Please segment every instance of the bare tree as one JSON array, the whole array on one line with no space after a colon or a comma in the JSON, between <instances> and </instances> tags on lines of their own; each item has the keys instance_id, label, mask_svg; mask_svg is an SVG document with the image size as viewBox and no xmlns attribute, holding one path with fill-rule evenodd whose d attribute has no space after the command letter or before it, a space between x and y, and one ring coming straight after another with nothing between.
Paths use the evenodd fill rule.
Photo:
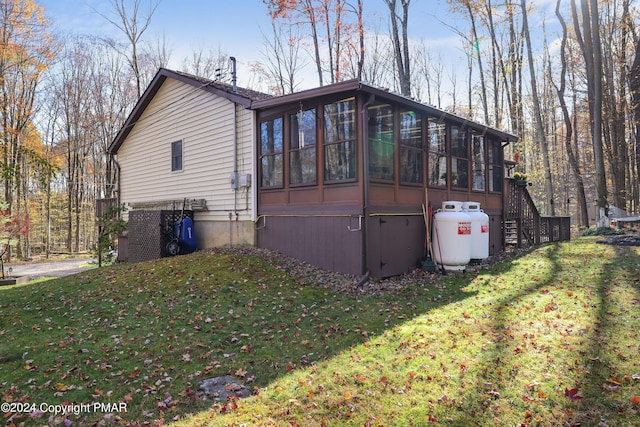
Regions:
<instances>
[{"instance_id":1,"label":"bare tree","mask_svg":"<svg viewBox=\"0 0 640 427\"><path fill-rule=\"evenodd\" d=\"M635 159L635 167L636 171L640 171L640 39L637 39L635 43L635 56L629 74L629 83L632 100L632 115L635 126L635 131L634 135L635 143L635 151L633 152ZM637 184L631 188L637 189ZM634 198L638 197L637 192L634 197Z\"/></svg>"},{"instance_id":2,"label":"bare tree","mask_svg":"<svg viewBox=\"0 0 640 427\"><path fill-rule=\"evenodd\" d=\"M125 35L129 44L128 48L122 48L115 42L111 46L126 58L133 72L135 78L138 97L140 97L144 87L142 69L140 61L141 40L144 33L148 28L151 23L152 16L160 3L160 0L150 0L145 15L140 15L141 0L135 0L131 3L124 0L111 0L111 4L115 11L116 17L112 18L108 16L100 14ZM131 4L131 12L127 8L127 4Z\"/></svg>"},{"instance_id":3,"label":"bare tree","mask_svg":"<svg viewBox=\"0 0 640 427\"><path fill-rule=\"evenodd\" d=\"M367 48L361 73L362 79L374 85L385 86L393 77L390 75L393 69L393 61L390 54L390 46L387 38L380 35L380 31L369 31L366 41Z\"/></svg>"},{"instance_id":4,"label":"bare tree","mask_svg":"<svg viewBox=\"0 0 640 427\"><path fill-rule=\"evenodd\" d=\"M300 52L303 38L299 31L299 26L293 25L288 16L273 16L271 21L272 39L263 34L264 48L262 54L265 60L266 72L269 81L273 82L274 92L280 94L294 93L298 86L296 80L298 73L305 64L300 58Z\"/></svg>"},{"instance_id":5,"label":"bare tree","mask_svg":"<svg viewBox=\"0 0 640 427\"><path fill-rule=\"evenodd\" d=\"M90 70L89 79L89 91L93 99L92 110L87 118L95 120L95 124L90 141L86 141L89 146L90 169L94 173L86 179L92 179L94 183L92 187L94 198L109 198L116 197L117 184L117 168L113 158L107 154L108 147L126 119L126 115L136 103L138 97L129 88L128 82L130 75L127 71L127 65L121 56L110 51L107 46L101 43L92 43L89 47L88 66Z\"/></svg>"},{"instance_id":6,"label":"bare tree","mask_svg":"<svg viewBox=\"0 0 640 427\"><path fill-rule=\"evenodd\" d=\"M389 14L391 27L391 35L393 46L394 57L397 69L400 91L403 95L411 97L411 68L410 53L408 35L408 24L410 0L400 0L401 10L398 11L397 0L384 0L389 10Z\"/></svg>"},{"instance_id":7,"label":"bare tree","mask_svg":"<svg viewBox=\"0 0 640 427\"><path fill-rule=\"evenodd\" d=\"M230 72L229 65L229 54L225 52L219 47L215 52L212 48L205 52L203 49L195 50L189 56L184 58L180 70L194 75L211 79L221 80L224 74L225 80Z\"/></svg>"},{"instance_id":8,"label":"bare tree","mask_svg":"<svg viewBox=\"0 0 640 427\"><path fill-rule=\"evenodd\" d=\"M489 113L486 86L483 65L482 56L480 53L480 40L476 26L475 13L470 0L466 0L465 3L466 8L469 15L469 19L471 23L472 36L472 52L476 59L478 64L480 81L481 100L483 108L484 118L484 122L488 124L490 123L489 118Z\"/></svg>"},{"instance_id":9,"label":"bare tree","mask_svg":"<svg viewBox=\"0 0 640 427\"><path fill-rule=\"evenodd\" d=\"M631 36L630 31L632 27L629 8L629 0L622 0L619 7L605 7L601 16L602 24L600 28L602 49L603 94L602 92L603 112L603 147L605 162L610 172L611 192L614 206L626 210L627 200L628 150L627 141L628 103L627 84L628 78L627 53Z\"/></svg>"},{"instance_id":10,"label":"bare tree","mask_svg":"<svg viewBox=\"0 0 640 427\"><path fill-rule=\"evenodd\" d=\"M51 88L55 94L55 102L59 103L59 116L58 131L61 135L57 145L65 155L65 163L63 167L63 175L67 191L66 209L68 217L66 242L68 251L78 252L80 248L80 234L83 202L93 196L91 179L87 179L87 169L90 164L90 157L98 123L94 116L95 108L95 100L91 85L93 40L86 38L68 39Z\"/></svg>"},{"instance_id":11,"label":"bare tree","mask_svg":"<svg viewBox=\"0 0 640 427\"><path fill-rule=\"evenodd\" d=\"M547 208L547 213L551 216L555 216L554 199L554 189L551 172L551 168L549 160L548 147L543 125L541 103L538 94L537 82L531 42L531 38L527 16L527 7L526 0L521 0L521 4L523 16L523 27L526 45L530 74L534 121L534 139L537 145L540 149L543 161L545 189L546 197L545 203Z\"/></svg>"},{"instance_id":12,"label":"bare tree","mask_svg":"<svg viewBox=\"0 0 640 427\"><path fill-rule=\"evenodd\" d=\"M562 38L560 50L560 59L561 63L560 78L560 85L554 84L557 93L563 116L565 131L564 139L567 156L576 184L576 188L580 212L581 226L589 227L589 221L583 176L579 161L579 154L573 148L573 126L571 116L565 100L566 80L567 67L566 50L568 35L567 26L560 11L561 0L557 0L555 12L562 28Z\"/></svg>"},{"instance_id":13,"label":"bare tree","mask_svg":"<svg viewBox=\"0 0 640 427\"><path fill-rule=\"evenodd\" d=\"M312 48L312 56L316 69L320 86L324 85L325 75L332 84L361 74L361 66L356 67L355 75L347 75L343 70L348 71L349 55L357 54L358 62L363 62L364 50L363 2L359 0L355 6L345 0L263 0L267 7L272 21L283 18L290 21L290 25L299 25L302 29L301 34L308 32ZM360 52L356 52L356 45L360 46Z\"/></svg>"},{"instance_id":14,"label":"bare tree","mask_svg":"<svg viewBox=\"0 0 640 427\"><path fill-rule=\"evenodd\" d=\"M157 38L153 41L147 44L144 55L146 59L145 63L148 65L149 69L155 73L159 68L165 68L168 66L172 52L167 42L166 37L163 35Z\"/></svg>"},{"instance_id":15,"label":"bare tree","mask_svg":"<svg viewBox=\"0 0 640 427\"><path fill-rule=\"evenodd\" d=\"M413 55L414 60L413 75L413 81L412 85L416 98L425 100L428 104L435 105L440 108L442 97L442 78L444 70L440 55L437 60L433 58L430 51L423 41L421 42ZM426 98L423 97L421 91L423 87L426 91Z\"/></svg>"},{"instance_id":16,"label":"bare tree","mask_svg":"<svg viewBox=\"0 0 640 427\"><path fill-rule=\"evenodd\" d=\"M575 0L571 0L571 7L576 37L584 58L586 67L587 95L589 108L590 124L594 156L595 170L597 222L598 226L606 225L608 212L607 201L607 190L602 139L602 60L599 31L599 20L596 0L581 0L582 25L581 29Z\"/></svg>"}]
</instances>

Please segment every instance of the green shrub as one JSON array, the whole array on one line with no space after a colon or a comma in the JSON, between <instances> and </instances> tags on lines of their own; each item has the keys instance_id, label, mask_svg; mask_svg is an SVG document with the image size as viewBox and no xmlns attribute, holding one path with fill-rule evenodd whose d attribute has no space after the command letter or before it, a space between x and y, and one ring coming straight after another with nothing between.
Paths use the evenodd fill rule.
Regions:
<instances>
[{"instance_id":1,"label":"green shrub","mask_svg":"<svg viewBox=\"0 0 640 427\"><path fill-rule=\"evenodd\" d=\"M613 235L619 235L624 234L624 232L618 229L611 228L607 227L599 227L597 228L590 228L585 230L582 234L584 236L592 236Z\"/></svg>"}]
</instances>

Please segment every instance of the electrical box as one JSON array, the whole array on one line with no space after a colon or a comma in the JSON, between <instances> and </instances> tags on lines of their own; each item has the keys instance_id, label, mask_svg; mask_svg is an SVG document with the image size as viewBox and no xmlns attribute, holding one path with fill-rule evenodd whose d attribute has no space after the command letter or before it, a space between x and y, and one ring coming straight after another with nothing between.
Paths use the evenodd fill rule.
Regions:
<instances>
[{"instance_id":1,"label":"electrical box","mask_svg":"<svg viewBox=\"0 0 640 427\"><path fill-rule=\"evenodd\" d=\"M232 173L230 176L230 180L231 188L235 190L243 187L247 188L251 186L251 174L244 174Z\"/></svg>"},{"instance_id":2,"label":"electrical box","mask_svg":"<svg viewBox=\"0 0 640 427\"><path fill-rule=\"evenodd\" d=\"M240 175L239 176L239 187L247 187L247 188L251 186L251 174L242 174Z\"/></svg>"},{"instance_id":3,"label":"electrical box","mask_svg":"<svg viewBox=\"0 0 640 427\"><path fill-rule=\"evenodd\" d=\"M239 188L239 174L234 172L230 175L230 179L231 189L235 189L234 190Z\"/></svg>"}]
</instances>

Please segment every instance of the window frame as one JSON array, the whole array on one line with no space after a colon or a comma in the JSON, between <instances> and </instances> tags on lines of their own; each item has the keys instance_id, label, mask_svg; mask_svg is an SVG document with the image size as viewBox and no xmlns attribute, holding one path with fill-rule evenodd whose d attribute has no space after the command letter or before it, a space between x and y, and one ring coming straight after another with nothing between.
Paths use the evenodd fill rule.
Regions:
<instances>
[{"instance_id":1,"label":"window frame","mask_svg":"<svg viewBox=\"0 0 640 427\"><path fill-rule=\"evenodd\" d=\"M406 108L400 108L398 112L398 123L399 179L401 185L416 185L423 186L425 175L424 166L425 153L424 142L424 118L419 112ZM412 116L415 121L410 128L405 128L403 124L407 123L402 119L406 115ZM411 170L418 175L414 180L405 179L406 173ZM412 153L414 157L413 168L408 167Z\"/></svg>"},{"instance_id":2,"label":"window frame","mask_svg":"<svg viewBox=\"0 0 640 427\"><path fill-rule=\"evenodd\" d=\"M172 141L170 145L171 149L171 171L172 173L176 172L180 172L184 170L184 146L183 141L181 138L180 140ZM175 152L177 151L176 147L179 147L179 153Z\"/></svg>"},{"instance_id":3,"label":"window frame","mask_svg":"<svg viewBox=\"0 0 640 427\"><path fill-rule=\"evenodd\" d=\"M470 172L471 180L471 190L475 192L487 192L487 151L486 142L487 138L482 134L472 131L471 136L470 148L471 150L471 174ZM482 181L476 180L480 175L476 176L476 171L480 165L480 170L482 177ZM476 151L476 141L480 140L481 149ZM480 182L482 182L482 188L476 188L476 183Z\"/></svg>"},{"instance_id":4,"label":"window frame","mask_svg":"<svg viewBox=\"0 0 640 427\"><path fill-rule=\"evenodd\" d=\"M368 107L367 115L368 119L367 127L367 144L369 144L368 175L370 180L391 183L395 182L396 174L396 155L397 145L395 115L396 109L394 106L388 103L377 103ZM382 112L382 117L371 113L377 111ZM377 143L377 148L373 146ZM387 170L382 169L386 166Z\"/></svg>"},{"instance_id":5,"label":"window frame","mask_svg":"<svg viewBox=\"0 0 640 427\"><path fill-rule=\"evenodd\" d=\"M328 103L323 104L323 127L322 132L323 138L322 142L323 150L323 184L333 184L357 181L358 176L357 141L357 103L355 97L351 97ZM328 164L329 154L329 150L340 149L340 146L345 146L344 153L340 156L345 156L347 171L350 175L343 178L327 179L337 174L331 174L329 169L332 165ZM330 141L328 129L332 123L328 118L333 114L337 116L337 119L341 126L337 126L331 129L340 129L345 130L343 123L350 123L348 130L349 134L347 138L337 138ZM338 108L334 113L327 109L334 105L348 105L350 108L342 109ZM341 121L342 117L346 115L350 116L348 122Z\"/></svg>"},{"instance_id":6,"label":"window frame","mask_svg":"<svg viewBox=\"0 0 640 427\"><path fill-rule=\"evenodd\" d=\"M289 152L288 168L289 174L289 185L293 187L308 186L318 185L318 170L317 166L318 156L318 130L317 109L315 106L305 110L301 110L295 113L289 114L289 144L288 148ZM300 120L299 115L302 115L303 125L305 120L310 115L313 119L313 127L308 134L303 129L303 138L301 147L299 138L300 132ZM306 164L312 167L313 180L309 181L305 181L305 174L303 170L305 165L303 156L312 152L312 160ZM294 182L294 163L297 156L300 165L300 182ZM313 135L313 142L305 144L306 135Z\"/></svg>"},{"instance_id":7,"label":"window frame","mask_svg":"<svg viewBox=\"0 0 640 427\"><path fill-rule=\"evenodd\" d=\"M462 190L469 191L469 130L459 125L452 125L449 127L450 137L450 173L451 177L450 184L451 189ZM463 176L459 177L458 169L461 165L465 167ZM454 144L454 140L463 142L464 149L458 149L458 143ZM454 178L454 174L456 174L455 180ZM462 137L458 136L462 134Z\"/></svg>"},{"instance_id":8,"label":"window frame","mask_svg":"<svg viewBox=\"0 0 640 427\"><path fill-rule=\"evenodd\" d=\"M260 145L260 151L259 155L260 165L260 189L280 189L284 187L284 148L285 144L284 127L285 125L283 116L278 116L268 120L264 120L259 123ZM273 151L264 152L265 146L263 138L265 136L263 126L273 122ZM272 160L273 176L264 174L265 160ZM274 182L265 184L265 178L267 175ZM279 147L275 147L278 142L275 132L279 129ZM276 123L280 121L280 128L276 129ZM270 129L267 129L267 137L269 137L268 133ZM279 171L275 169L279 166ZM270 148L267 145L267 150Z\"/></svg>"},{"instance_id":9,"label":"window frame","mask_svg":"<svg viewBox=\"0 0 640 427\"><path fill-rule=\"evenodd\" d=\"M448 160L449 156L447 142L447 134L450 126L447 122L439 120L434 117L427 117L427 161L428 165L427 170L427 185L440 188L447 188L449 181L449 167ZM432 181L433 166L436 165L445 167L444 174L442 174L441 167L438 167L438 176L436 180ZM438 133L434 133L434 129L438 129Z\"/></svg>"},{"instance_id":10,"label":"window frame","mask_svg":"<svg viewBox=\"0 0 640 427\"><path fill-rule=\"evenodd\" d=\"M501 141L495 137L493 138L487 138L486 144L487 148L487 167L488 182L487 191L491 193L502 193L504 189L504 164L503 159L504 155ZM499 188L495 188L496 183L498 184ZM495 175L497 173L497 178Z\"/></svg>"}]
</instances>

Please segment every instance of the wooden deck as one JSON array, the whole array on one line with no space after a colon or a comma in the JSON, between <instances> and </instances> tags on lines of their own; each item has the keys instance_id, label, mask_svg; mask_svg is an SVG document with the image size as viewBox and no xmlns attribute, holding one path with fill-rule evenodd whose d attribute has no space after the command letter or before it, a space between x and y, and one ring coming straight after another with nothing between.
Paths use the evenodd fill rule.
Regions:
<instances>
[{"instance_id":1,"label":"wooden deck","mask_svg":"<svg viewBox=\"0 0 640 427\"><path fill-rule=\"evenodd\" d=\"M570 240L570 216L541 216L528 191L526 183L519 182L513 179L507 179L507 186L505 193L503 231L505 248L508 245L514 245L519 248L531 246L543 243Z\"/></svg>"}]
</instances>

